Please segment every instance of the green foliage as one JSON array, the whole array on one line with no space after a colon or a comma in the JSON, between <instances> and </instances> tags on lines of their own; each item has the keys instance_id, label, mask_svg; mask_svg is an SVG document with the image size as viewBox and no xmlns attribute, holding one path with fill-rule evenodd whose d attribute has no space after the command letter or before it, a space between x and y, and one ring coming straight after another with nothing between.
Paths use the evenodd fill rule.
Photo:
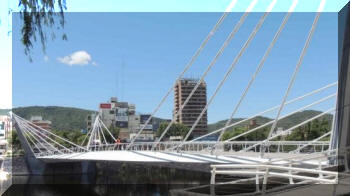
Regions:
<instances>
[{"instance_id":1,"label":"green foliage","mask_svg":"<svg viewBox=\"0 0 350 196\"><path fill-rule=\"evenodd\" d=\"M12 134L9 134L8 138L7 139L8 142L11 147L12 145L12 148L17 149L21 148L20 147L20 142L17 131L15 130L11 131Z\"/></svg>"},{"instance_id":2,"label":"green foliage","mask_svg":"<svg viewBox=\"0 0 350 196\"><path fill-rule=\"evenodd\" d=\"M260 129L248 134L235 139L235 141L260 141L266 139L269 131L270 130L269 127L265 127L265 128ZM230 129L226 130L222 137L222 139L223 141L239 135L247 131L248 131L247 127L237 127Z\"/></svg>"},{"instance_id":3,"label":"green foliage","mask_svg":"<svg viewBox=\"0 0 350 196\"><path fill-rule=\"evenodd\" d=\"M22 155L24 151L22 149L18 135L17 131L15 130L14 130L10 132L12 133L10 135L9 133L7 140L9 145L12 149L12 154L15 155Z\"/></svg>"},{"instance_id":4,"label":"green foliage","mask_svg":"<svg viewBox=\"0 0 350 196\"><path fill-rule=\"evenodd\" d=\"M118 138L120 130L120 128L115 126L114 125L113 123L109 128L109 130L114 137L117 138ZM113 143L115 142L111 140L114 138L112 138L109 136L105 139L108 140L109 143ZM108 134L107 132L106 134Z\"/></svg>"},{"instance_id":5,"label":"green foliage","mask_svg":"<svg viewBox=\"0 0 350 196\"><path fill-rule=\"evenodd\" d=\"M303 126L296 128L289 136L285 137L278 137L273 140L289 140L300 141L313 140L330 131L333 116L331 114L327 114L320 118L315 120ZM283 127L285 130L289 128L321 113L321 111L307 110L305 111L299 112L278 121L278 127ZM262 129L238 138L235 140L240 141L245 140L252 141L256 140L260 141L266 139L271 127L272 126L268 126ZM227 129L222 138L224 140L231 138L240 134L246 131L248 126L249 120L248 122L243 123L236 127ZM226 124L227 120L223 120L213 124L208 125L210 131L212 131L221 128ZM273 120L268 118L259 116L255 118L257 125L261 125ZM243 119L233 119L232 123L239 121Z\"/></svg>"},{"instance_id":6,"label":"green foliage","mask_svg":"<svg viewBox=\"0 0 350 196\"><path fill-rule=\"evenodd\" d=\"M57 135L74 143L80 145L84 139L86 135L87 134L84 134L80 131L76 130L72 131L68 131L57 130L53 131L52 132L56 135ZM56 137L51 136L52 140L53 139L62 145L63 145L67 147L73 147L70 144Z\"/></svg>"},{"instance_id":7,"label":"green foliage","mask_svg":"<svg viewBox=\"0 0 350 196\"><path fill-rule=\"evenodd\" d=\"M59 29L64 28L64 24L65 22L63 13L66 8L66 0L19 0L20 15L23 22L22 31L22 38L21 40L25 48L25 54L27 54L31 62L30 50L33 46L33 43L39 38L42 45L43 52L45 52L46 43L47 39L47 30L44 28L51 29ZM53 31L49 34L51 35L51 39L55 39L55 34ZM61 39L66 40L67 36L63 34ZM58 9L58 13L55 9L56 5Z\"/></svg>"},{"instance_id":8,"label":"green foliage","mask_svg":"<svg viewBox=\"0 0 350 196\"><path fill-rule=\"evenodd\" d=\"M303 126L299 127L293 132L288 136L287 135L287 140L303 141L312 140L317 138L323 135L331 130L331 123L327 118L324 118L320 119L316 119L310 122Z\"/></svg>"},{"instance_id":9,"label":"green foliage","mask_svg":"<svg viewBox=\"0 0 350 196\"><path fill-rule=\"evenodd\" d=\"M180 136L185 137L189 129L188 127L180 123L173 123L167 132L164 137L167 138L169 138L171 136ZM156 136L158 137L162 136L161 135L169 124L169 122L162 122L159 126L158 131L157 129Z\"/></svg>"},{"instance_id":10,"label":"green foliage","mask_svg":"<svg viewBox=\"0 0 350 196\"><path fill-rule=\"evenodd\" d=\"M292 115L286 118L279 121L278 126L280 127L289 128L297 124L313 117L322 113L321 111L309 110L304 110L306 111L299 112ZM319 119L325 119L323 120L328 121L328 123L332 121L332 117L334 117L330 114L326 114L326 115Z\"/></svg>"},{"instance_id":11,"label":"green foliage","mask_svg":"<svg viewBox=\"0 0 350 196\"><path fill-rule=\"evenodd\" d=\"M13 109L14 113L29 120L30 116L41 115L46 120L52 121L52 128L56 134L68 139L73 142L80 145L86 136L79 131L85 128L87 115L91 114L94 111L73 108L59 107L52 106L48 107L43 107L35 106L33 107L25 107ZM317 119L307 124L296 129L289 136L276 138L275 140L294 140L298 141L312 140L330 131L332 122L332 115L328 114L321 118ZM321 112L309 110L294 114L287 118L283 119L278 123L277 127L283 127L285 130L303 121L320 113ZM266 139L271 126L266 127L244 136L236 139L238 140L250 140L250 141ZM189 130L189 128L182 124L174 123L165 136L165 138L169 138L171 136L185 136ZM223 136L222 141L238 135L246 131L247 131L248 122L240 126L228 129ZM161 123L156 133L158 138L168 125L168 122L166 122L162 119L156 118ZM273 120L265 117L257 117L256 120L258 126L271 120ZM119 134L119 128L112 125L109 129L115 138L117 138ZM220 128L225 125L226 121L225 120L208 126L211 127ZM19 146L19 141L16 133L14 131L13 136L14 146ZM110 142L115 142L109 137L105 138ZM234 119L232 123L236 122L242 119ZM327 137L322 140L326 141L330 137ZM63 144L63 141L58 141Z\"/></svg>"},{"instance_id":12,"label":"green foliage","mask_svg":"<svg viewBox=\"0 0 350 196\"><path fill-rule=\"evenodd\" d=\"M320 111L310 110L304 110L306 111L299 112L289 116L289 117L279 120L278 125L278 127L282 127L286 129L291 127L299 123L308 119L321 113ZM219 129L225 126L227 120L223 120L212 124L209 124L208 127L209 132ZM252 118L257 121L255 122L259 125L266 123L272 120L273 119L261 116L256 116L258 117ZM333 119L331 114L326 114L324 117L325 120L329 122ZM243 118L234 118L231 122L231 124L243 120ZM249 125L249 120L245 122L240 124L240 126L245 127Z\"/></svg>"},{"instance_id":13,"label":"green foliage","mask_svg":"<svg viewBox=\"0 0 350 196\"><path fill-rule=\"evenodd\" d=\"M30 119L32 115L33 116L37 115L41 116L46 120L50 120L52 123L52 130L64 130L69 131L85 129L86 127L86 119L88 115L95 111L86 110L82 109L65 107L51 106L46 107L40 106L32 106L30 107L24 107L14 108L13 111L16 114L26 119Z\"/></svg>"}]
</instances>

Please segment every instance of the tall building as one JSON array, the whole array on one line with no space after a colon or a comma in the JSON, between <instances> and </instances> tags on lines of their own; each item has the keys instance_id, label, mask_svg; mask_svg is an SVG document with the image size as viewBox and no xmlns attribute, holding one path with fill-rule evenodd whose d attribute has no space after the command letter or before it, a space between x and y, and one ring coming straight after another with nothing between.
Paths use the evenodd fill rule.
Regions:
<instances>
[{"instance_id":1,"label":"tall building","mask_svg":"<svg viewBox=\"0 0 350 196\"><path fill-rule=\"evenodd\" d=\"M181 123L191 128L197 119L207 103L206 87L206 83L203 81L196 90L183 109L176 118L176 122ZM198 81L199 80L195 79L184 78L177 81L175 88L174 99L174 111L173 115L178 112L191 92L194 88ZM207 111L201 118L197 125L194 129L192 133L193 137L197 137L205 134L208 132L207 121Z\"/></svg>"}]
</instances>

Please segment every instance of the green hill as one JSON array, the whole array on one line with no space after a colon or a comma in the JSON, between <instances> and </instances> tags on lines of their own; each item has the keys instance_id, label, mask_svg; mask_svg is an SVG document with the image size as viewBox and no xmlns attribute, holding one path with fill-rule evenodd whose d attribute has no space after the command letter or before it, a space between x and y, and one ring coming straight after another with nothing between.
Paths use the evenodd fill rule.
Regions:
<instances>
[{"instance_id":1,"label":"green hill","mask_svg":"<svg viewBox=\"0 0 350 196\"><path fill-rule=\"evenodd\" d=\"M85 121L88 115L94 112L94 111L82 109L66 107L50 106L45 107L43 106L32 106L30 107L24 107L14 108L13 111L16 114L26 119L30 119L32 115L33 116L37 115L42 116L44 120L50 120L52 123L52 130L65 130L69 131L74 130L78 130L86 128L86 123Z\"/></svg>"},{"instance_id":2,"label":"green hill","mask_svg":"<svg viewBox=\"0 0 350 196\"><path fill-rule=\"evenodd\" d=\"M292 115L286 118L282 119L278 121L277 127L283 127L284 129L289 128L310 118L322 113L321 111L309 110L304 110L306 111L299 112ZM214 131L221 128L225 126L227 120L223 120L215 123L209 124L208 127L209 132ZM257 125L261 125L273 119L261 116L259 116L255 118L256 122ZM327 114L320 118L326 119L326 121L331 122L332 120L333 115L329 114ZM231 123L232 124L239 121L245 119L243 118L234 118ZM247 122L244 122L239 125L240 127L244 127L248 125L250 121L245 121Z\"/></svg>"},{"instance_id":3,"label":"green hill","mask_svg":"<svg viewBox=\"0 0 350 196\"><path fill-rule=\"evenodd\" d=\"M86 120L87 116L95 111L76 108L67 107L51 106L31 106L29 107L24 107L14 108L13 111L16 114L24 118L29 120L33 116L42 116L44 120L48 120L52 122L52 130L64 130L68 131L86 129ZM159 123L167 120L165 119L154 117L153 121L159 124ZM1 113L2 111L5 115L10 110L0 110Z\"/></svg>"},{"instance_id":4,"label":"green hill","mask_svg":"<svg viewBox=\"0 0 350 196\"><path fill-rule=\"evenodd\" d=\"M227 120L222 120L215 123L209 124L208 123L208 128L209 132L214 131L223 127L224 127L227 122L228 118ZM265 117L259 116L253 119L257 120L256 121L257 125L260 125L265 123L271 120L273 120L272 119ZM244 120L244 118L233 118L230 124L232 124L242 120ZM241 127L249 125L249 121L241 122L239 126Z\"/></svg>"},{"instance_id":5,"label":"green hill","mask_svg":"<svg viewBox=\"0 0 350 196\"><path fill-rule=\"evenodd\" d=\"M24 107L14 108L13 111L18 115L27 119L30 119L31 116L40 115L46 120L50 120L52 123L52 130L65 130L69 131L74 130L78 130L86 128L86 119L87 115L94 112L94 111L82 109L68 107L50 106L45 107L43 106L33 106L29 107ZM306 110L292 115L287 118L280 120L277 126L285 129L297 124L309 118L321 113L320 111L310 110ZM227 120L223 120L208 125L209 132L216 130L223 127ZM261 125L273 119L265 117L259 116L255 118L257 125ZM328 114L322 117L327 121L331 122L332 118L332 114ZM244 118L234 118L231 123L238 122ZM166 120L159 118L155 118L153 119L159 123ZM247 126L249 123L249 121L240 124L240 126ZM5 113L10 110L0 110L0 112Z\"/></svg>"}]
</instances>

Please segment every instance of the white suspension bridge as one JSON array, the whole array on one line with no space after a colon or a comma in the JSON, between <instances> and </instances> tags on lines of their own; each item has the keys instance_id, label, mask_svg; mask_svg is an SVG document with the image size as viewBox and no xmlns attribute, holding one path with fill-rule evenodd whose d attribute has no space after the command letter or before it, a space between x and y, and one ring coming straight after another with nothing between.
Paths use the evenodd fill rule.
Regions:
<instances>
[{"instance_id":1,"label":"white suspension bridge","mask_svg":"<svg viewBox=\"0 0 350 196\"><path fill-rule=\"evenodd\" d=\"M261 183L266 185L270 176L287 178L290 184L299 183L322 183L333 184L338 183L338 172L325 170L325 169L338 165L337 156L342 153L346 158L348 153L347 148L340 151L334 143L338 139L335 134L338 121L335 117L337 112L337 91L311 103L305 105L283 116L282 111L288 105L322 93L338 86L338 81L291 99L290 94L303 61L310 44L326 1L321 0L313 22L292 74L288 85L279 104L237 122L233 121L247 94L263 67L267 59L298 4L298 0L293 0L273 38L266 49L249 81L241 95L224 127L211 132L205 135L189 140L193 131L233 71L236 65L261 28L277 1L272 0L265 13L261 17L245 42L241 47L234 59L198 117L183 139L179 142L163 141L165 136L193 95L237 33L255 5L257 4L257 0L252 0L250 4L230 33L195 85L191 92L158 139L153 142L136 142L140 135L165 102L174 89L175 84L170 88L147 120L130 143L115 143L116 139L98 115L82 144L77 144L40 127L12 112L12 116L21 140L27 154L31 154L38 160L48 163L74 161L104 161L166 163L199 163L212 164L212 184L216 184L215 175L253 175L257 184ZM321 118L328 114L333 114L331 131L311 141L280 141L281 136L292 133L302 126L314 120ZM334 100L335 104L323 112L292 126L281 132L276 132L278 122L300 112L330 100ZM215 34L238 0L234 0L216 23L176 80L183 78L186 73L200 55L209 41ZM223 136L226 131L272 111L277 111L276 116L269 121L223 141ZM264 128L270 128L267 137L261 141L238 141L242 137L255 132L261 132ZM216 141L205 141L207 137L216 134L220 135ZM241 180L228 183L237 183ZM256 191L261 191L258 187ZM345 165L348 172L347 164ZM266 189L265 185L262 190Z\"/></svg>"}]
</instances>

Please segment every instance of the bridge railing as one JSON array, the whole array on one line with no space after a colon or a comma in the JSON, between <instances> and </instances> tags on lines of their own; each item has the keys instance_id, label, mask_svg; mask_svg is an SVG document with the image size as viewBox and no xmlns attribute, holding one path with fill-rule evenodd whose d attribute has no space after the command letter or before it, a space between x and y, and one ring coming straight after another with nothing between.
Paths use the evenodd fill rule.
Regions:
<instances>
[{"instance_id":1,"label":"bridge railing","mask_svg":"<svg viewBox=\"0 0 350 196\"><path fill-rule=\"evenodd\" d=\"M300 154L295 154L288 157L277 159L260 164L247 164L241 165L233 164L211 165L211 184L236 184L242 182L242 180L237 180L225 182L218 182L216 179L217 175L244 176L246 177L251 176L255 177L244 179L244 181L251 181L256 183L256 192L266 192L266 187L271 177L289 180L289 184L308 184L312 183L321 184L338 184L350 185L349 183L340 182L337 176L344 177L350 177L349 172L350 172L345 161L350 153L350 147L346 148L330 150L320 153L312 153L307 156L304 156ZM311 160L315 161L319 163L317 166L309 168L302 168L301 164ZM343 165L345 165L345 169L341 169ZM263 190L259 190L261 184Z\"/></svg>"},{"instance_id":2,"label":"bridge railing","mask_svg":"<svg viewBox=\"0 0 350 196\"><path fill-rule=\"evenodd\" d=\"M122 151L126 150L137 151L181 152L192 153L212 153L212 149L216 148L215 149L215 154L224 154L236 152L240 151L256 144L261 141L242 141L220 142L218 143L210 141L203 141L183 143L175 141L169 142L161 142L157 143L153 142L142 142L134 143L131 145L128 143L104 144L91 146L85 149L74 147L67 149L60 149L59 151L55 151L36 153L36 155L40 157L44 156L64 154L79 153L99 151ZM272 153L276 153L284 152L282 153L292 152L299 147L304 145L308 143L308 141L268 141L266 151ZM308 148L304 148L300 153L322 152L328 150L329 142L323 141L317 141L308 146ZM250 151L252 152L259 152L260 148L257 146Z\"/></svg>"},{"instance_id":3,"label":"bridge railing","mask_svg":"<svg viewBox=\"0 0 350 196\"><path fill-rule=\"evenodd\" d=\"M262 184L262 188L261 192L266 192L266 188L269 178L274 177L280 178L288 180L290 184L314 183L327 184L337 184L338 180L338 172L331 171L327 171L320 169L308 169L290 166L284 166L265 164L256 164L252 165L248 164L232 164L228 165L211 165L211 183L212 185L216 184L216 176L219 175L242 176L255 176L256 192L260 192L260 188L259 184ZM299 182L295 182L295 180L299 180Z\"/></svg>"}]
</instances>

